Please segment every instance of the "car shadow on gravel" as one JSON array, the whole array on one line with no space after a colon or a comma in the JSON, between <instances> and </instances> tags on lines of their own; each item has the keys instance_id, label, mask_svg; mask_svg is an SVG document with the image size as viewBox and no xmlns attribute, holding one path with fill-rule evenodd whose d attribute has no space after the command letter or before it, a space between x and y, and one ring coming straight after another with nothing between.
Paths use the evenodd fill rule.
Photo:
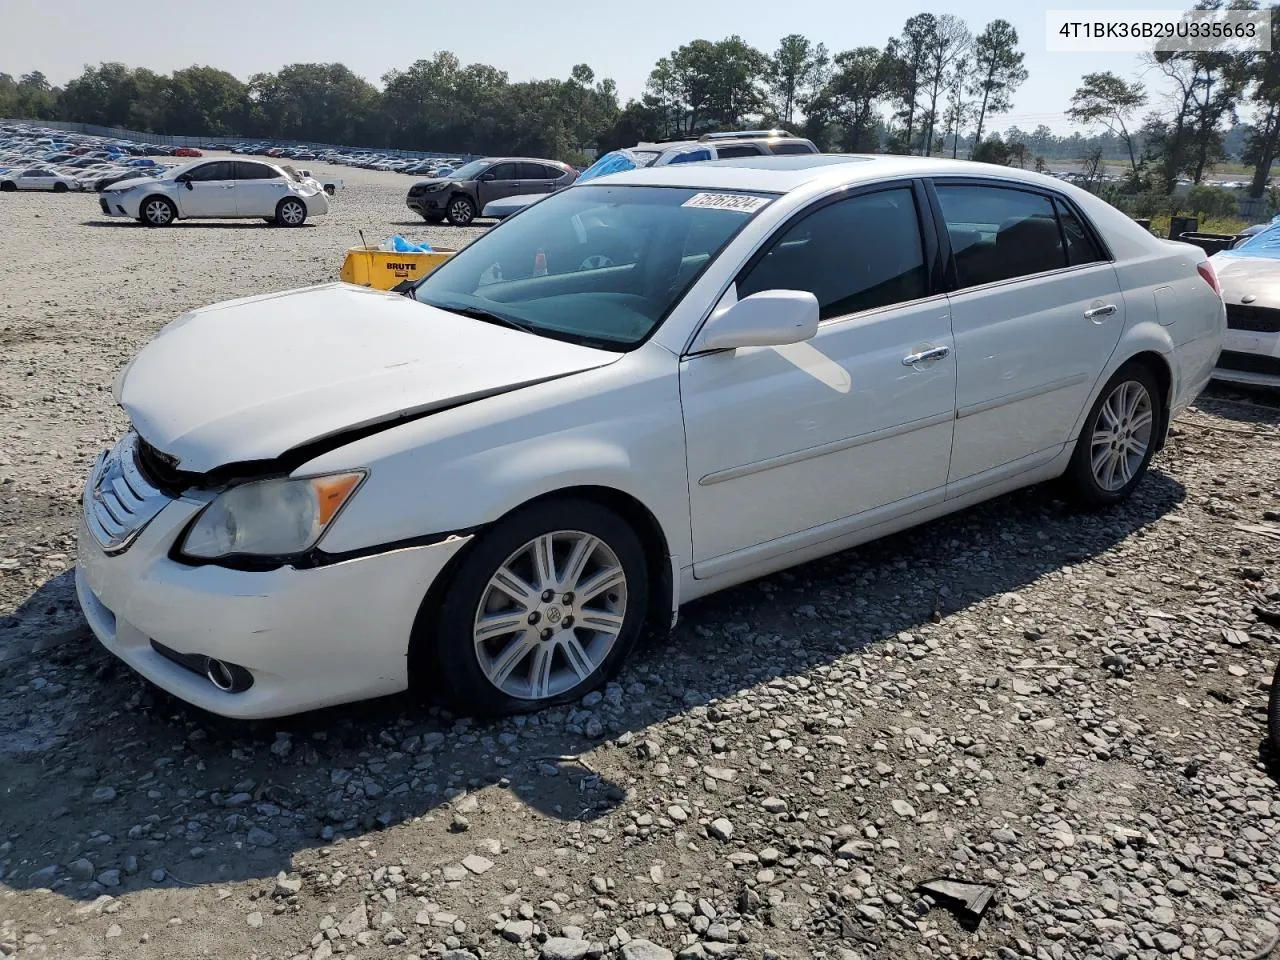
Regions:
<instances>
[{"instance_id":1,"label":"car shadow on gravel","mask_svg":"<svg viewBox=\"0 0 1280 960\"><path fill-rule=\"evenodd\" d=\"M159 228L148 228L135 220L121 219L104 219L83 221L81 225L89 227L154 229L158 232L172 230L197 230L208 229L221 230L278 229L276 224L263 222L262 217L252 220L178 221ZM315 229L317 225L309 222L289 229Z\"/></svg>"},{"instance_id":2,"label":"car shadow on gravel","mask_svg":"<svg viewBox=\"0 0 1280 960\"><path fill-rule=\"evenodd\" d=\"M578 704L502 721L457 720L407 694L279 720L243 723L213 717L170 697L136 677L84 633L0 665L0 719L10 731L37 728L46 735L0 746L0 819L8 836L0 845L0 885L17 890L48 886L77 901L154 886L199 885L269 877L291 868L296 854L339 837L362 837L420 817L464 817L471 807L466 795L493 786L519 799L526 814L501 814L516 826L521 815L590 822L628 803L628 785L613 781L595 748L605 745L644 751L653 725L715 709L716 700L762 685L783 698L790 684L809 684L811 671L984 600L1013 593L1043 576L1092 559L1156 522L1184 499L1185 489L1166 473L1153 469L1132 500L1110 511L1084 512L1065 505L1046 487L1022 491L877 542L734 588L688 605L675 632L638 650L614 685ZM66 574L37 591L22 608L36 612L65 603Z\"/></svg>"}]
</instances>

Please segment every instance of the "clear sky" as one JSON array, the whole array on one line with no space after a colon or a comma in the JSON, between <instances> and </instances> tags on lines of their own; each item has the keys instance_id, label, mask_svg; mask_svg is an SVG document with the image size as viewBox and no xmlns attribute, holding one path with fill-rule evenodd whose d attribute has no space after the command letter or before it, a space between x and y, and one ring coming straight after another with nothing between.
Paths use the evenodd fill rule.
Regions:
<instances>
[{"instance_id":1,"label":"clear sky","mask_svg":"<svg viewBox=\"0 0 1280 960\"><path fill-rule=\"evenodd\" d=\"M1110 69L1128 77L1141 69L1137 54L1050 53L1044 48L1047 10L1116 8L1103 0L956 0L947 8L871 0L623 0L612 3L538 3L527 0L481 0L432 2L327 0L225 0L201 4L178 0L138 7L99 0L0 0L0 69L15 76L38 68L59 85L79 73L86 63L114 60L163 72L197 63L223 68L244 79L256 72L275 70L286 63L339 61L376 84L386 71L447 48L466 62L482 61L506 70L513 81L567 76L572 65L586 61L600 77L614 77L623 99L640 94L654 61L695 37L717 40L733 33L768 52L785 33L800 32L835 52L861 45L882 45L912 15L927 9L960 15L976 34L989 20L1003 16L1017 28L1031 78L1016 95L1013 112L995 121L997 130L1015 124L1027 130L1042 122L1065 134L1072 128L1061 117L1082 73ZM1123 8L1173 9L1185 5L1167 0L1125 0Z\"/></svg>"}]
</instances>

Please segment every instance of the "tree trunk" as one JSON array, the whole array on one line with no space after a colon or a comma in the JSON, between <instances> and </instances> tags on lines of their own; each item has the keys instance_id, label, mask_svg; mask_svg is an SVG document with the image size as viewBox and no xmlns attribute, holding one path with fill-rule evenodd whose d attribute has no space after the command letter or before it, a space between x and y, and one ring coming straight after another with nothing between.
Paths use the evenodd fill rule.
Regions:
<instances>
[{"instance_id":1,"label":"tree trunk","mask_svg":"<svg viewBox=\"0 0 1280 960\"><path fill-rule=\"evenodd\" d=\"M972 159L974 153L980 142L989 93L989 83L984 89L983 97L978 116L974 137L970 149L970 159Z\"/></svg>"},{"instance_id":2,"label":"tree trunk","mask_svg":"<svg viewBox=\"0 0 1280 960\"><path fill-rule=\"evenodd\" d=\"M1120 124L1120 136L1124 138L1124 143L1125 147L1129 152L1129 169L1133 171L1135 178L1138 173L1138 157L1133 151L1133 134L1129 133L1129 128L1124 125L1124 121L1117 116L1116 123ZM1115 129L1109 127L1112 133L1115 133Z\"/></svg>"},{"instance_id":3,"label":"tree trunk","mask_svg":"<svg viewBox=\"0 0 1280 960\"><path fill-rule=\"evenodd\" d=\"M1280 137L1280 125L1277 121L1277 104L1272 104L1268 110L1262 139L1259 148L1259 153L1249 190L1249 197L1259 198L1263 195L1270 172L1271 166L1277 154L1277 142Z\"/></svg>"}]
</instances>

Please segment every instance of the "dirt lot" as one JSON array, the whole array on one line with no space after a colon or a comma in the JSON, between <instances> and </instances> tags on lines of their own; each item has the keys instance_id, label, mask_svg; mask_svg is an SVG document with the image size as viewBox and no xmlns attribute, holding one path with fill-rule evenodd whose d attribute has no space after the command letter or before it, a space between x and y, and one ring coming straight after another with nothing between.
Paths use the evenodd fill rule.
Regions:
<instances>
[{"instance_id":1,"label":"dirt lot","mask_svg":"<svg viewBox=\"0 0 1280 960\"><path fill-rule=\"evenodd\" d=\"M482 230L425 229L402 205L408 177L348 170L332 215L294 232L248 222L185 224L160 232L98 218L93 196L5 195L0 202L0 800L0 955L83 958L539 957L790 957L1257 957L1280 933L1280 786L1262 743L1263 705L1280 638L1254 616L1256 605L1280 607L1280 411L1274 398L1215 391L1184 417L1134 501L1108 514L1078 514L1043 489L1024 492L877 544L742 587L687 608L675 634L641 653L606 691L573 708L491 725L455 721L409 696L251 726L216 720L147 687L88 638L71 596L69 572L80 483L94 453L126 427L109 394L116 371L168 318L207 302L334 279L345 247L397 231L456 247ZM996 898L976 931L914 886L937 875L992 885Z\"/></svg>"}]
</instances>

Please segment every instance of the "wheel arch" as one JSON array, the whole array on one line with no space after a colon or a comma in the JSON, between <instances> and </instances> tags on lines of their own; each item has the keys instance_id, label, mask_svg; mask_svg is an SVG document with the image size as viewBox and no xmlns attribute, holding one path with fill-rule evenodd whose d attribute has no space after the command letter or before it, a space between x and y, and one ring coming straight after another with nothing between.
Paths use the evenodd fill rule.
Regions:
<instances>
[{"instance_id":1,"label":"wheel arch","mask_svg":"<svg viewBox=\"0 0 1280 960\"><path fill-rule=\"evenodd\" d=\"M1163 448L1167 434L1170 412L1177 387L1177 376L1174 357L1175 347L1167 329L1156 322L1142 322L1127 330L1113 351L1110 360L1097 379L1087 401L1080 411L1069 441L1075 444L1084 428L1086 419L1104 388L1115 373L1127 364L1137 362L1149 367L1155 375L1163 393L1162 420L1158 430L1156 451Z\"/></svg>"},{"instance_id":2,"label":"wheel arch","mask_svg":"<svg viewBox=\"0 0 1280 960\"><path fill-rule=\"evenodd\" d=\"M664 633L672 624L677 603L675 574L668 539L655 514L635 496L617 488L594 484L583 484L564 487L538 494L509 509L494 520L472 530L472 539L452 557L427 590L414 621L407 651L410 682L423 680L424 670L429 669L435 618L460 566L487 531L511 515L535 505L556 500L587 500L612 511L625 520L640 539L645 555L650 588L646 618L646 634Z\"/></svg>"}]
</instances>

